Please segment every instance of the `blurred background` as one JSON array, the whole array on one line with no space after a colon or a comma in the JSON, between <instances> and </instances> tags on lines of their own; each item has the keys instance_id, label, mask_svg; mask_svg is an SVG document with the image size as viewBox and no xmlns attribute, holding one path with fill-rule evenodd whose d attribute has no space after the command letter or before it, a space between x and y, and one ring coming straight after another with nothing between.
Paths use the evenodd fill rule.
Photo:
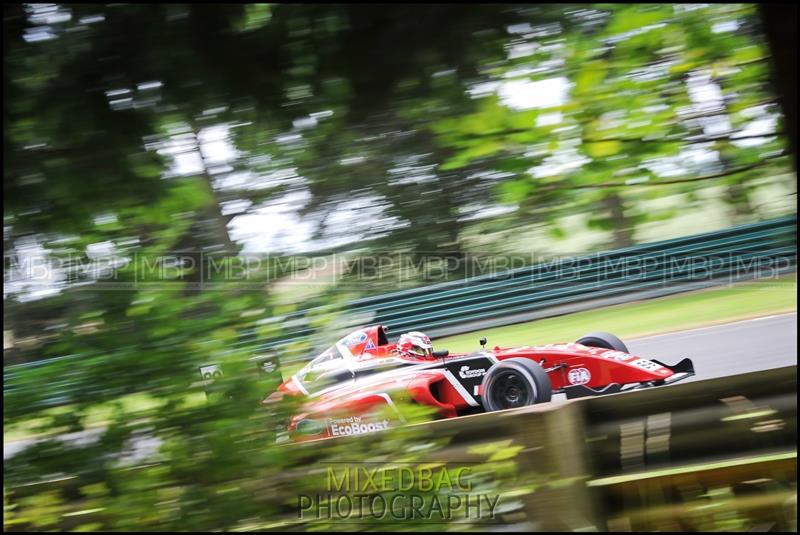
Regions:
<instances>
[{"instance_id":1,"label":"blurred background","mask_svg":"<svg viewBox=\"0 0 800 535\"><path fill-rule=\"evenodd\" d=\"M740 228L781 220L794 228L796 209L796 7L721 4L403 5L19 4L4 6L4 529L227 530L337 527L329 523L298 522L291 504L305 474L285 475L309 462L307 449L274 446L285 408L261 408L258 402L280 382L282 373L254 373L252 359L266 355L287 370L343 334L353 300L476 276L469 258L499 270ZM795 275L762 287L667 308L662 329L697 326L703 322L795 310ZM746 529L758 524L743 512L693 518L693 522L647 524L648 529ZM512 444L494 484L523 495L532 491ZM371 440L364 457L424 445L426 436L400 432ZM211 404L197 368L216 361L225 365L221 399ZM297 330L297 321L310 328L292 339L292 355L278 342ZM796 483L772 495L796 504ZM652 323L618 334L640 335L657 332ZM594 525L600 530L636 526L630 521ZM561 324L548 331L573 336L573 326ZM326 459L336 459L343 450L325 446ZM387 529L442 528L408 523ZM623 324L644 317L632 308Z\"/></svg>"}]
</instances>

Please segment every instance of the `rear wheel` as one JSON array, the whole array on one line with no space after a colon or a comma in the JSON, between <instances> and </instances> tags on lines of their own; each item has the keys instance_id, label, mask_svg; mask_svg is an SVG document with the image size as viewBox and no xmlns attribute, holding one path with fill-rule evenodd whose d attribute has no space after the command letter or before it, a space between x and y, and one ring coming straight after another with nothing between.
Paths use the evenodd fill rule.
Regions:
<instances>
[{"instance_id":1,"label":"rear wheel","mask_svg":"<svg viewBox=\"0 0 800 535\"><path fill-rule=\"evenodd\" d=\"M577 341L577 343L583 345L591 347L599 347L629 353L629 351L625 344L617 337L611 333L603 332L595 332L584 336Z\"/></svg>"},{"instance_id":2,"label":"rear wheel","mask_svg":"<svg viewBox=\"0 0 800 535\"><path fill-rule=\"evenodd\" d=\"M541 366L531 360L523 358L512 358L499 362L490 368L483 380L481 389L483 406L486 411L493 411L514 408L541 403L550 402L552 395L552 388L548 375Z\"/></svg>"}]
</instances>

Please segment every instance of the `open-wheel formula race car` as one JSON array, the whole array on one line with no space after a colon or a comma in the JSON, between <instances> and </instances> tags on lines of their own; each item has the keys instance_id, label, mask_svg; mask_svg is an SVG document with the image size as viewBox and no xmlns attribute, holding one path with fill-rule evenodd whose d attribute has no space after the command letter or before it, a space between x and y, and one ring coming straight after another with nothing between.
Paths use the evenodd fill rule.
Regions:
<instances>
[{"instance_id":1,"label":"open-wheel formula race car","mask_svg":"<svg viewBox=\"0 0 800 535\"><path fill-rule=\"evenodd\" d=\"M404 420L395 408L395 401L402 400L433 406L442 418L451 418L472 413L502 410L549 402L553 393L564 393L568 399L593 395L602 395L670 384L695 374L692 362L687 358L672 366L630 354L624 343L612 334L599 332L587 335L572 343L485 349L486 339L480 339L482 350L466 354L450 354L446 351L433 352L423 358L408 356L399 351L396 343L390 343L384 326L376 325L354 331L323 352L282 384L264 403L274 402L287 395L306 397L301 411L292 418L288 432L295 441L358 434L381 430Z\"/></svg>"}]
</instances>

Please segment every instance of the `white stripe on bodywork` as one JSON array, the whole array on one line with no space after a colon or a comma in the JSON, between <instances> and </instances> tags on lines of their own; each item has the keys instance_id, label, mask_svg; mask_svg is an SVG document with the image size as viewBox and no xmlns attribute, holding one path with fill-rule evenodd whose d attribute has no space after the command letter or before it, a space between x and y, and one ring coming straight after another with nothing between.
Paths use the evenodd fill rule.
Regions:
<instances>
[{"instance_id":1,"label":"white stripe on bodywork","mask_svg":"<svg viewBox=\"0 0 800 535\"><path fill-rule=\"evenodd\" d=\"M293 375L291 379L292 381L304 395L308 395L308 391L306 389L297 378L297 376Z\"/></svg>"},{"instance_id":2,"label":"white stripe on bodywork","mask_svg":"<svg viewBox=\"0 0 800 535\"><path fill-rule=\"evenodd\" d=\"M457 379L453 375L448 369L441 370L443 375L452 385L456 390L462 397L467 404L474 407L480 404L474 399Z\"/></svg>"},{"instance_id":3,"label":"white stripe on bodywork","mask_svg":"<svg viewBox=\"0 0 800 535\"><path fill-rule=\"evenodd\" d=\"M355 357L347 346L340 342L335 345L335 346L340 352L342 356L350 366L355 359Z\"/></svg>"},{"instance_id":4,"label":"white stripe on bodywork","mask_svg":"<svg viewBox=\"0 0 800 535\"><path fill-rule=\"evenodd\" d=\"M401 421L402 423L406 423L406 421L393 402L390 396L386 393L377 393L377 395L385 399L388 405L393 409L395 413Z\"/></svg>"}]
</instances>

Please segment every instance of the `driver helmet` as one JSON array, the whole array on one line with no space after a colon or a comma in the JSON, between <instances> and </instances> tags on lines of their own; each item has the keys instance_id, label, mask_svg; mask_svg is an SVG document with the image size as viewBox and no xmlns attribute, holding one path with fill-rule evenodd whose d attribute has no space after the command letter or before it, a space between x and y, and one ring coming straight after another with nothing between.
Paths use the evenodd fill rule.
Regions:
<instances>
[{"instance_id":1,"label":"driver helmet","mask_svg":"<svg viewBox=\"0 0 800 535\"><path fill-rule=\"evenodd\" d=\"M401 334L396 346L397 351L402 355L407 357L419 359L433 359L433 348L431 340L426 334L416 331Z\"/></svg>"}]
</instances>

